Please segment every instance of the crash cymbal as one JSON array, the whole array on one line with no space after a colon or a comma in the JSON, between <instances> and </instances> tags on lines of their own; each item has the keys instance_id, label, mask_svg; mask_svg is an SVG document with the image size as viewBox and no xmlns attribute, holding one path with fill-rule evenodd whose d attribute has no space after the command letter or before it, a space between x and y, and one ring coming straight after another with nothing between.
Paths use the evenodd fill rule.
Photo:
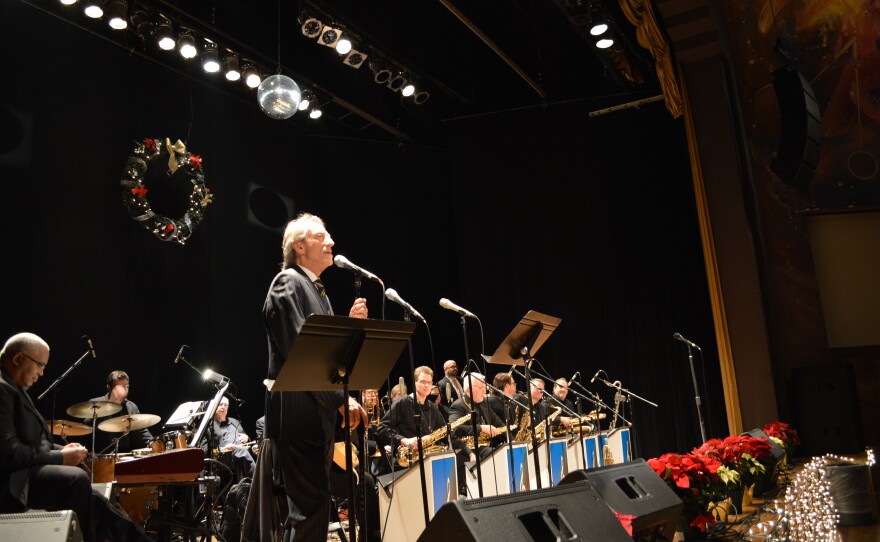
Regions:
<instances>
[{"instance_id":1,"label":"crash cymbal","mask_svg":"<svg viewBox=\"0 0 880 542\"><path fill-rule=\"evenodd\" d=\"M102 417L114 414L118 412L122 409L121 405L109 401L93 400L75 404L67 408L66 412L70 416L78 418L83 418Z\"/></svg>"},{"instance_id":2,"label":"crash cymbal","mask_svg":"<svg viewBox=\"0 0 880 542\"><path fill-rule=\"evenodd\" d=\"M47 426L53 435L72 436L82 436L92 433L92 429L90 426L77 422L66 420L54 420L54 422L50 421L47 421Z\"/></svg>"},{"instance_id":3,"label":"crash cymbal","mask_svg":"<svg viewBox=\"0 0 880 542\"><path fill-rule=\"evenodd\" d=\"M111 432L120 432L143 429L157 424L161 419L158 415L148 414L133 414L116 417L106 420L99 424L98 428L104 431Z\"/></svg>"}]
</instances>

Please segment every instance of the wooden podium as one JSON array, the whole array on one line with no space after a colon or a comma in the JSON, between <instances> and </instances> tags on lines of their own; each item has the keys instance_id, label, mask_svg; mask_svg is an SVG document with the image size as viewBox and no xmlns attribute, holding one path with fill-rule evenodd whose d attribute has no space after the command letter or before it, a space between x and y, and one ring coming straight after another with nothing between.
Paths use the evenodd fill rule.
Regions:
<instances>
[{"instance_id":1,"label":"wooden podium","mask_svg":"<svg viewBox=\"0 0 880 542\"><path fill-rule=\"evenodd\" d=\"M509 450L506 444L498 447L489 455L482 460L480 467L482 471L483 491L483 498L521 492L529 489L529 480L528 447L527 443L522 442L511 445L513 458L511 469ZM466 482L469 494L473 498L478 497L478 482L475 464L468 463L469 467L465 469Z\"/></svg>"},{"instance_id":2,"label":"wooden podium","mask_svg":"<svg viewBox=\"0 0 880 542\"><path fill-rule=\"evenodd\" d=\"M418 539L426 527L423 511L422 489L419 464L416 463L408 469L379 477L379 508L383 542L410 542ZM444 504L458 499L458 484L455 453L450 451L427 456L423 461L428 489L427 494L430 520Z\"/></svg>"}]
</instances>

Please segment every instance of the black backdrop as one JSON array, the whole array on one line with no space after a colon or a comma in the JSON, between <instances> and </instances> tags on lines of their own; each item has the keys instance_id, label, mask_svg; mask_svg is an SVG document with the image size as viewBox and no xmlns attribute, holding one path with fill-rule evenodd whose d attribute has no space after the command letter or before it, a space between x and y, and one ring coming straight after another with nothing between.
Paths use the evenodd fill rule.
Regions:
<instances>
[{"instance_id":1,"label":"black backdrop","mask_svg":"<svg viewBox=\"0 0 880 542\"><path fill-rule=\"evenodd\" d=\"M448 123L450 147L442 149L323 137L320 124L269 119L255 104L198 84L17 2L4 2L0 22L5 77L0 92L5 142L0 150L3 255L1 336L26 330L41 334L52 346L51 362L32 395L40 394L86 350L80 336L91 335L99 355L72 372L57 392L38 403L46 416L65 417L65 407L103 393L104 378L112 369L125 369L132 377L130 397L146 412L166 418L180 402L210 398L212 391L191 368L171 363L182 343L190 346L187 356L198 368L210 367L232 378L245 404L235 413L249 429L262 413L262 382L266 368L266 348L260 313L267 286L278 269L281 233L249 220L249 190L256 184L292 200L295 212L306 210L323 216L337 244L335 252L378 274L428 319L430 332L420 324L413 336L414 363L440 366L449 357L464 362L465 346L459 317L437 305L445 296L480 316L466 323L470 358L491 352L529 309L560 317L563 323L537 355L538 365L555 377L581 371L584 384L599 368L637 394L661 405L657 409L635 400L633 436L638 457L652 457L667 451L685 451L701 442L686 348L671 338L676 330L701 345L707 359L695 358L710 436L725 436L727 428L683 125L657 103L590 119L584 106L574 104ZM203 157L207 183L216 198L186 246L160 241L131 220L122 204L118 182L134 140L146 137L178 138ZM337 312L345 315L354 293L353 276L333 267L323 275ZM375 319L382 316L381 288L367 281L361 286ZM149 196L157 211L171 215L180 203L157 188ZM406 350L388 380L411 376ZM589 387L611 403L612 391L597 382ZM388 302L384 317L402 319L402 309Z\"/></svg>"}]
</instances>

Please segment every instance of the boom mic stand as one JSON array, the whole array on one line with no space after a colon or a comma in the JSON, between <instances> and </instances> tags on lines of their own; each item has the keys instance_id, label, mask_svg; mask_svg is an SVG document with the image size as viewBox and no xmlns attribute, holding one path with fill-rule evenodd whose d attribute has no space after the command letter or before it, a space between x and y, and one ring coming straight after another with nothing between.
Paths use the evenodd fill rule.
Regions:
<instances>
[{"instance_id":1,"label":"boom mic stand","mask_svg":"<svg viewBox=\"0 0 880 542\"><path fill-rule=\"evenodd\" d=\"M644 398L622 387L619 381L612 383L598 376L597 379L613 389L617 390L615 394L625 394L624 401L629 401L629 398L636 398L656 408L658 404ZM632 422L628 420L623 416L618 414L618 417L630 426L633 426ZM612 430L609 436L613 433L616 428L611 428ZM630 406L630 410L632 413L632 406Z\"/></svg>"}]
</instances>

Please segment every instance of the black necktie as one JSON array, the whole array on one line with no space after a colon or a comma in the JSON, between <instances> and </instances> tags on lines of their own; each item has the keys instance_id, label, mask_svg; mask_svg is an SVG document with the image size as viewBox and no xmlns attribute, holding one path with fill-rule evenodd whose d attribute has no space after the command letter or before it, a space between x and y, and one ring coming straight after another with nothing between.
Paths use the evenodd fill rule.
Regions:
<instances>
[{"instance_id":1,"label":"black necktie","mask_svg":"<svg viewBox=\"0 0 880 542\"><path fill-rule=\"evenodd\" d=\"M314 283L319 292L321 299L325 306L326 310L328 314L332 312L331 306L329 300L327 296L326 291L322 282L320 279L315 279Z\"/></svg>"}]
</instances>

